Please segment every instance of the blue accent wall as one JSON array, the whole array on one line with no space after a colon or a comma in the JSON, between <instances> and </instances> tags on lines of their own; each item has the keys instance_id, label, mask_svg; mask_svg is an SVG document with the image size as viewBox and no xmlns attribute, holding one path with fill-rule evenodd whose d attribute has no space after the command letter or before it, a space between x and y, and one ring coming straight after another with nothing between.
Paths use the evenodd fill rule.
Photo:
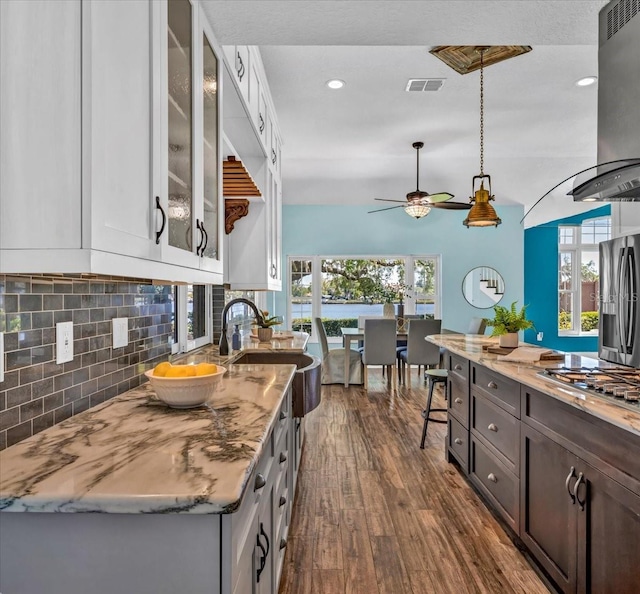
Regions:
<instances>
[{"instance_id":1,"label":"blue accent wall","mask_svg":"<svg viewBox=\"0 0 640 594\"><path fill-rule=\"evenodd\" d=\"M506 290L502 303L523 302L524 288L524 249L521 206L497 206L496 210L504 222L497 228L465 228L462 223L468 211L450 211L433 209L427 217L418 220L410 218L401 208L367 215L372 206L296 205L283 205L283 291L270 296L270 305L280 315L285 315L288 280L287 257L321 255L349 256L366 255L376 256L419 255L441 255L442 275L442 313L443 327L465 332L471 317L493 317L493 309L476 309L465 300L462 291L462 282L468 271L477 266L490 266L499 271L504 278Z\"/></svg>"},{"instance_id":2,"label":"blue accent wall","mask_svg":"<svg viewBox=\"0 0 640 594\"><path fill-rule=\"evenodd\" d=\"M524 302L528 304L527 317L535 322L535 330L526 331L524 337L525 342L535 343L546 347L565 351L596 352L598 348L598 336L558 336L558 261L559 257L558 238L558 226L563 225L579 225L585 220L610 215L611 209L609 204L582 214L560 219L527 229L524 234ZM542 342L536 342L536 332L543 332Z\"/></svg>"}]
</instances>

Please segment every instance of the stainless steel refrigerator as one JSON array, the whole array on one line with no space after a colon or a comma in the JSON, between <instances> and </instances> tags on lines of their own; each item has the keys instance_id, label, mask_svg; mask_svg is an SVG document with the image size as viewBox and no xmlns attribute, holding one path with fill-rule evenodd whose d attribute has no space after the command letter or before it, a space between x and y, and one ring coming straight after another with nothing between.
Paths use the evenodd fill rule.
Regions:
<instances>
[{"instance_id":1,"label":"stainless steel refrigerator","mask_svg":"<svg viewBox=\"0 0 640 594\"><path fill-rule=\"evenodd\" d=\"M640 235L632 235L614 239L600 243L600 306L599 329L599 357L604 360L637 368L640 367L640 318L638 314L638 288L640 284Z\"/></svg>"}]
</instances>

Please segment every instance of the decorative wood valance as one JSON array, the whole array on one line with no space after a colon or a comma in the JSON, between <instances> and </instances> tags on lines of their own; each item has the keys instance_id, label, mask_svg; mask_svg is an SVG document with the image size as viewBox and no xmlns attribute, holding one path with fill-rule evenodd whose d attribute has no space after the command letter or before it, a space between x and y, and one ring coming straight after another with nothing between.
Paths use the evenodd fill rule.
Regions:
<instances>
[{"instance_id":1,"label":"decorative wood valance","mask_svg":"<svg viewBox=\"0 0 640 594\"><path fill-rule=\"evenodd\" d=\"M225 199L225 233L230 234L234 227L236 221L248 214L249 210L249 200L242 198L232 198L228 199Z\"/></svg>"},{"instance_id":2,"label":"decorative wood valance","mask_svg":"<svg viewBox=\"0 0 640 594\"><path fill-rule=\"evenodd\" d=\"M228 197L236 197L261 196L261 193L247 170L242 163L233 156L229 156L223 163L223 196Z\"/></svg>"}]
</instances>

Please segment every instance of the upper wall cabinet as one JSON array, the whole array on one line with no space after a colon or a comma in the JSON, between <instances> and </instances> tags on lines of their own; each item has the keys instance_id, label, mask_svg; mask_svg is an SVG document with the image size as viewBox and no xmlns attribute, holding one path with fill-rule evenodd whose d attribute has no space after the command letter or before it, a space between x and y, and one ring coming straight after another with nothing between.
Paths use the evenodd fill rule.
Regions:
<instances>
[{"instance_id":1,"label":"upper wall cabinet","mask_svg":"<svg viewBox=\"0 0 640 594\"><path fill-rule=\"evenodd\" d=\"M3 60L1 89L1 117L0 272L26 273L53 272L112 274L181 282L222 283L221 109L218 101L220 50L197 3L186 0L127 2L78 2L53 3L45 1L0 3L1 45ZM22 34L26 29L34 33L33 39Z\"/></svg>"},{"instance_id":2,"label":"upper wall cabinet","mask_svg":"<svg viewBox=\"0 0 640 594\"><path fill-rule=\"evenodd\" d=\"M261 200L249 197L250 202L248 215L237 221L227 241L225 279L232 289L243 290L281 290L281 219L282 201L280 155L280 138L275 113L258 48L243 46L224 47L227 83L224 90L224 111L223 125L225 140L223 144L223 157L234 156L243 162L261 192Z\"/></svg>"}]
</instances>

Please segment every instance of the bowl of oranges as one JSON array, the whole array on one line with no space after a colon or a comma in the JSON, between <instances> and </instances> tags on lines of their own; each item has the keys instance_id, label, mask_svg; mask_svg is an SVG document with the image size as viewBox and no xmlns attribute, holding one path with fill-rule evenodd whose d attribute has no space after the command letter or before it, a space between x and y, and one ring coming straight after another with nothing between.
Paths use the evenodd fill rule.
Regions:
<instances>
[{"instance_id":1,"label":"bowl of oranges","mask_svg":"<svg viewBox=\"0 0 640 594\"><path fill-rule=\"evenodd\" d=\"M163 362L145 373L153 389L160 400L172 408L191 408L200 406L212 398L223 375L227 371L224 367L210 363L201 363L193 365L174 365L169 362Z\"/></svg>"}]
</instances>

